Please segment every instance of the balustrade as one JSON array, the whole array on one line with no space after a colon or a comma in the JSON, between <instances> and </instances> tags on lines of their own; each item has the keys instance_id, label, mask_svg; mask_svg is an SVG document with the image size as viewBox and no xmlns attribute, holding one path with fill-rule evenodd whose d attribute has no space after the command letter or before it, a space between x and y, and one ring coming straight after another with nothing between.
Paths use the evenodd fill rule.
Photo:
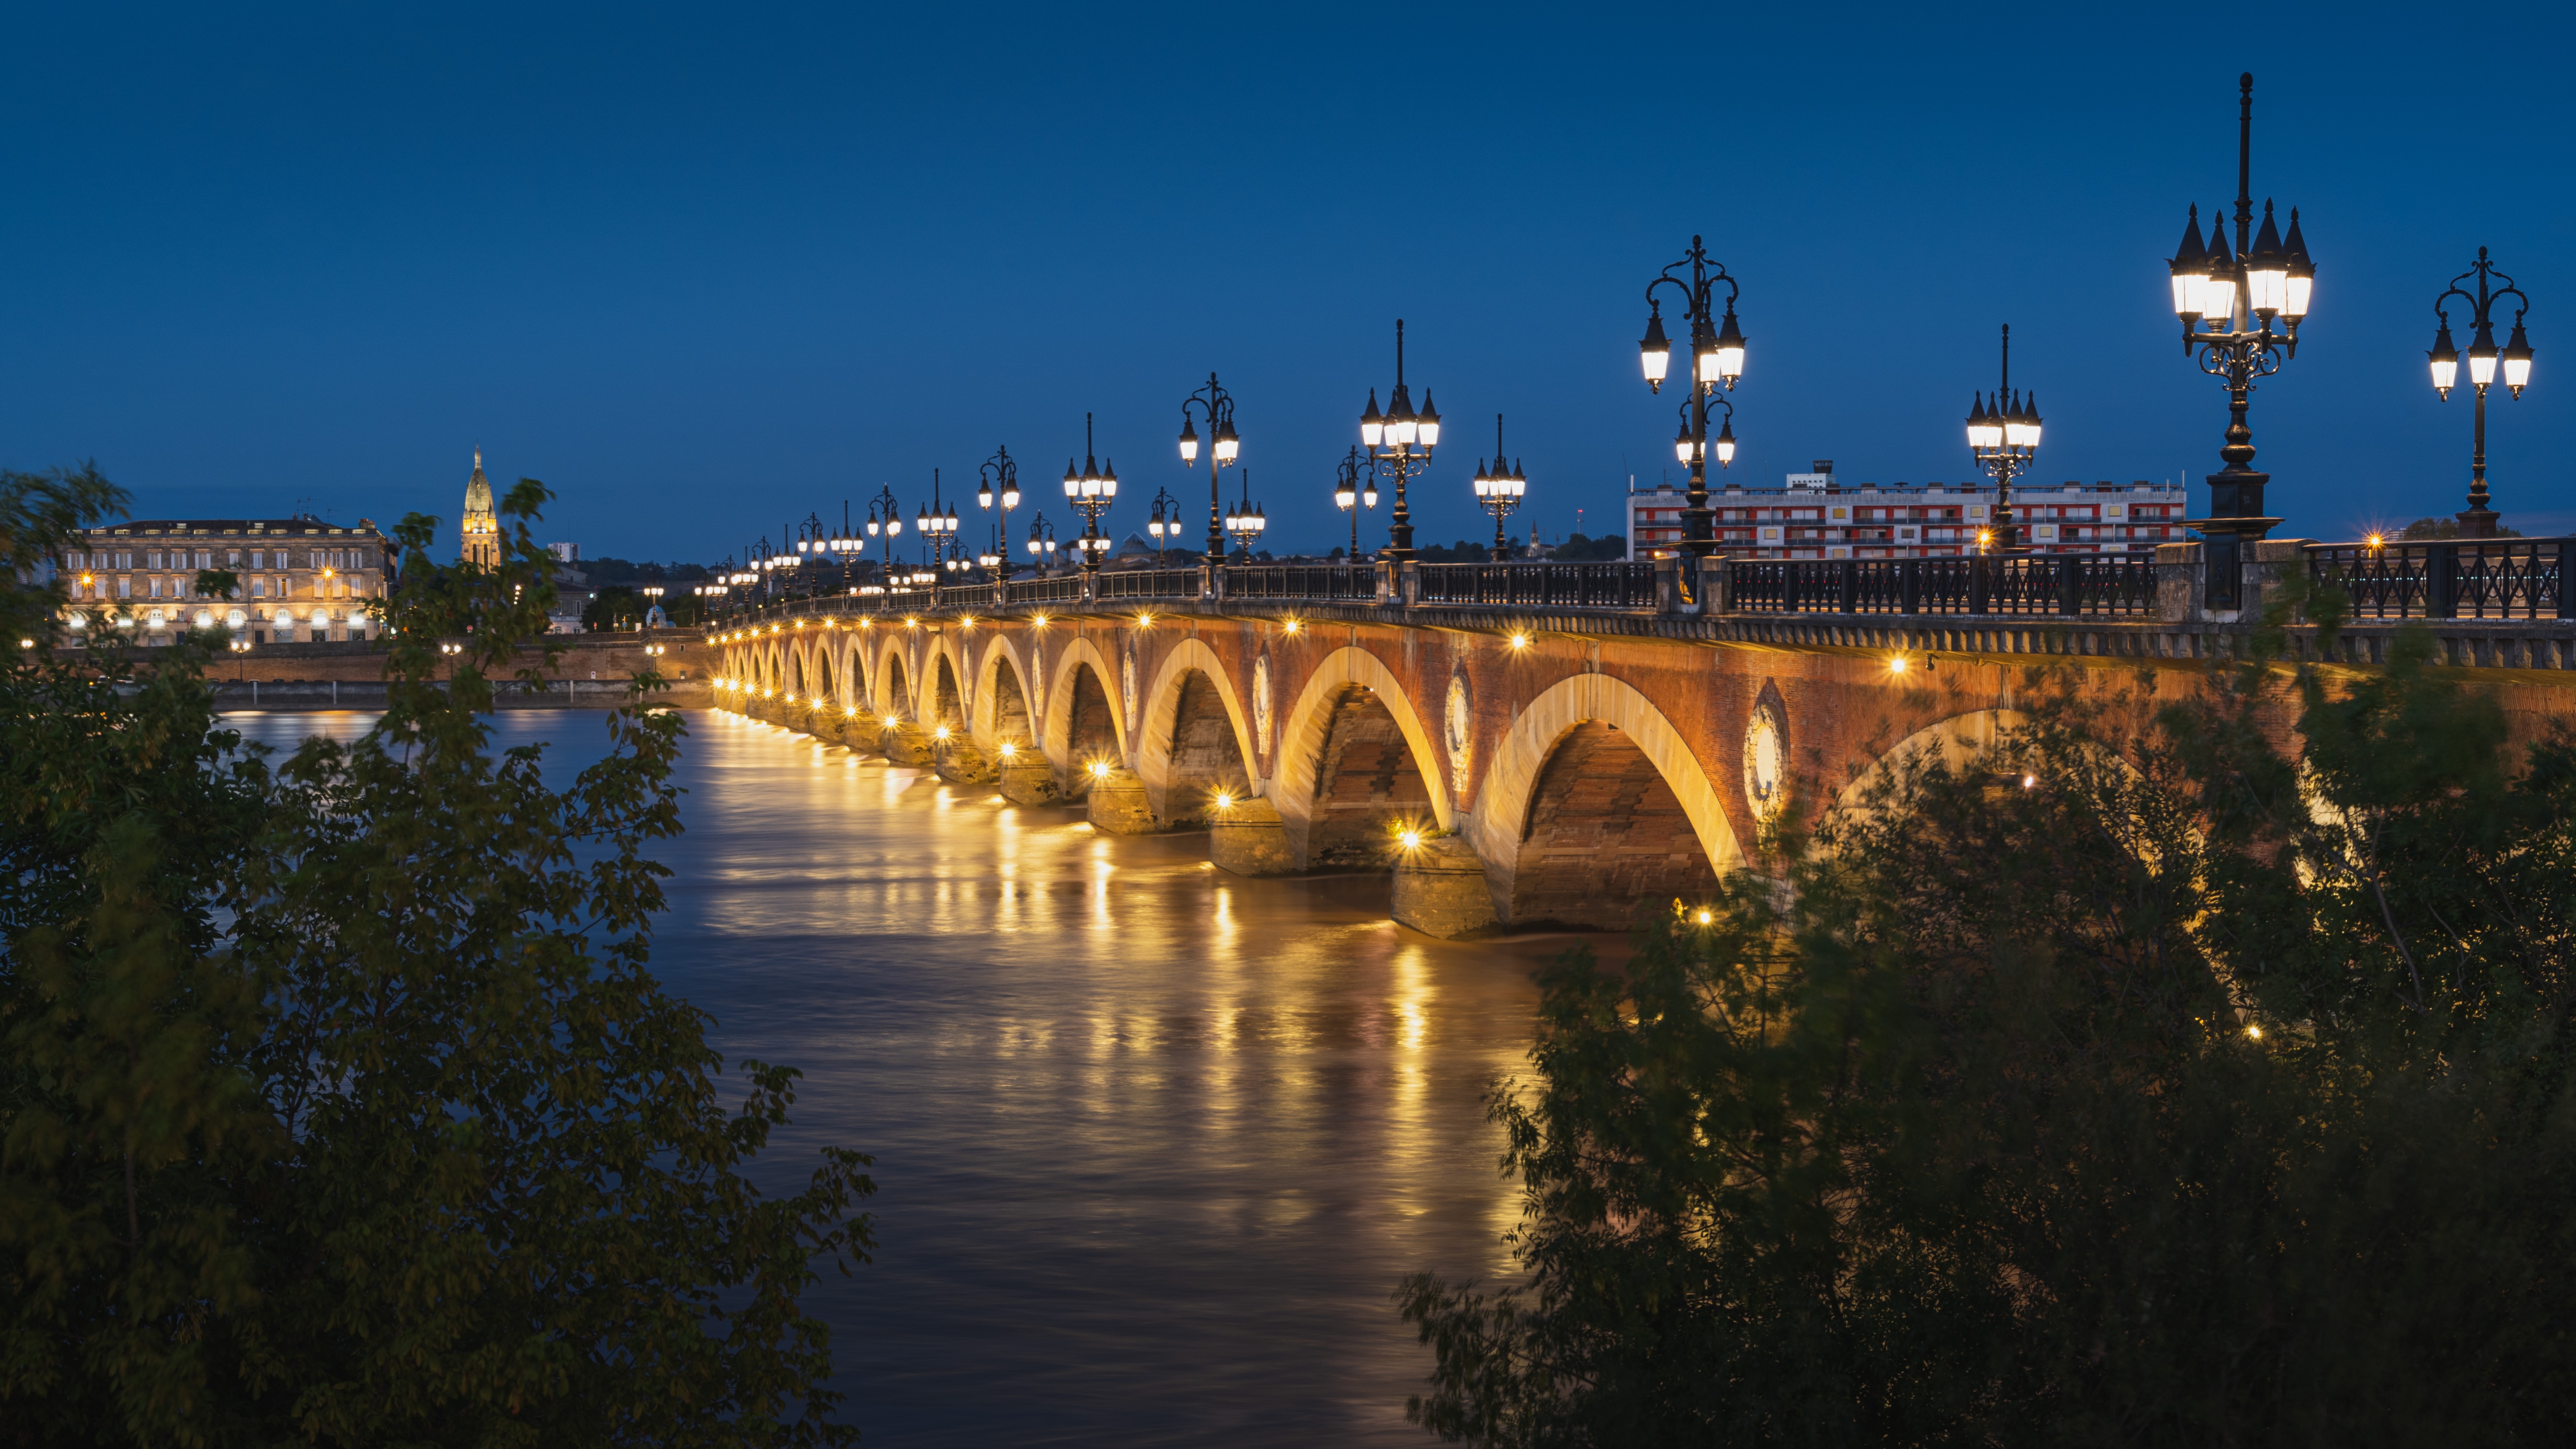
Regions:
<instances>
[{"instance_id":1,"label":"balustrade","mask_svg":"<svg viewBox=\"0 0 2576 1449\"><path fill-rule=\"evenodd\" d=\"M2306 549L2310 582L2342 593L2349 617L2371 619L2527 619L2576 618L2576 579L2567 567L2568 538L2431 540L2362 544L2315 544Z\"/></svg>"},{"instance_id":2,"label":"balustrade","mask_svg":"<svg viewBox=\"0 0 2576 1449\"><path fill-rule=\"evenodd\" d=\"M1657 605L1655 566L1652 562L1619 562L1593 563L1419 564L1419 599L1426 604L1460 604L1546 608L1654 609Z\"/></svg>"},{"instance_id":3,"label":"balustrade","mask_svg":"<svg viewBox=\"0 0 2576 1449\"><path fill-rule=\"evenodd\" d=\"M1271 565L1228 565L1225 571L1223 588L1227 598L1253 600L1278 599L1373 602L1377 595L1378 570L1375 564Z\"/></svg>"}]
</instances>

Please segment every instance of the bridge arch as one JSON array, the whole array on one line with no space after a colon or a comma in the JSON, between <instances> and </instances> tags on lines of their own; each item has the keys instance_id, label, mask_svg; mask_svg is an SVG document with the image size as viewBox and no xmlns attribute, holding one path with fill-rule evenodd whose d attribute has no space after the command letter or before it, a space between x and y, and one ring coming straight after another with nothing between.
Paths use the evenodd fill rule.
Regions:
<instances>
[{"instance_id":1,"label":"bridge arch","mask_svg":"<svg viewBox=\"0 0 2576 1449\"><path fill-rule=\"evenodd\" d=\"M887 629L878 633L872 648L876 666L875 690L871 697L871 708L881 715L895 715L908 721L917 719L911 652L907 646L906 631Z\"/></svg>"},{"instance_id":2,"label":"bridge arch","mask_svg":"<svg viewBox=\"0 0 2576 1449\"><path fill-rule=\"evenodd\" d=\"M1085 770L1094 755L1114 758L1112 763L1124 763L1129 756L1127 722L1120 716L1117 668L1090 638L1077 636L1062 645L1051 667L1052 678L1044 711L1044 753L1069 778ZM1086 781L1076 780L1077 790Z\"/></svg>"},{"instance_id":3,"label":"bridge arch","mask_svg":"<svg viewBox=\"0 0 2576 1449\"><path fill-rule=\"evenodd\" d=\"M1344 645L1316 663L1280 729L1276 771L1269 796L1285 818L1302 822L1302 862L1311 865L1383 863L1386 827L1399 818L1418 818L1426 812L1441 829L1454 825L1454 808L1431 739L1397 675L1368 650Z\"/></svg>"},{"instance_id":4,"label":"bridge arch","mask_svg":"<svg viewBox=\"0 0 2576 1449\"><path fill-rule=\"evenodd\" d=\"M976 683L973 696L976 739L988 747L996 748L1003 744L1024 748L1041 744L1037 718L1030 706L1030 692L1017 647L998 627L985 643L975 673Z\"/></svg>"},{"instance_id":5,"label":"bridge arch","mask_svg":"<svg viewBox=\"0 0 2576 1449\"><path fill-rule=\"evenodd\" d=\"M1183 638L1166 652L1141 708L1136 740L1137 771L1159 798L1157 813L1169 826L1203 824L1210 797L1221 790L1241 799L1253 793L1253 744L1249 720L1223 659L1201 639Z\"/></svg>"},{"instance_id":6,"label":"bridge arch","mask_svg":"<svg viewBox=\"0 0 2576 1449\"><path fill-rule=\"evenodd\" d=\"M1928 751L1936 754L1944 767L1957 772L1994 747L2007 733L2025 723L2028 716L2018 710L1986 709L1961 713L1916 730L1886 750L1855 776L1835 797L1834 808L1839 811L1868 810L1872 795L1900 769Z\"/></svg>"},{"instance_id":7,"label":"bridge arch","mask_svg":"<svg viewBox=\"0 0 2576 1449\"><path fill-rule=\"evenodd\" d=\"M1481 788L1475 818L1476 842L1503 918L1514 926L1545 922L1605 929L1623 929L1647 902L1705 897L1722 873L1740 867L1743 855L1721 799L1683 734L1641 691L1611 675L1583 674L1561 680L1524 705L1500 744Z\"/></svg>"}]
</instances>

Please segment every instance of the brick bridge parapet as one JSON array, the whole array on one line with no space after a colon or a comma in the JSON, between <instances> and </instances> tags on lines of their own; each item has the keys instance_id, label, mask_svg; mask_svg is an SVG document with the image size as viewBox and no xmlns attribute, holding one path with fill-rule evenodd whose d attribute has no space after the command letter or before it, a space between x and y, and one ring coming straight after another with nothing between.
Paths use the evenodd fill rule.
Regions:
<instances>
[{"instance_id":1,"label":"brick bridge parapet","mask_svg":"<svg viewBox=\"0 0 2576 1449\"><path fill-rule=\"evenodd\" d=\"M1890 756L1914 748L1971 749L2011 723L2032 665L2044 663L2134 728L2246 649L2264 605L2319 568L2315 545L2257 544L2238 611L2207 611L2196 546L2169 546L2122 578L2028 571L1904 579L1843 569L1749 581L1779 595L1830 586L1834 608L1750 608L1743 565L1711 560L1690 589L1669 563L1585 577L1560 567L1543 585L1472 566L1174 570L806 599L741 610L705 635L720 704L1022 802L1083 801L1104 831L1207 828L1215 862L1239 873L1392 869L1396 918L1443 936L1550 925L1611 929L1705 891L1717 873L1738 867L1792 798L1829 802ZM2527 738L2576 706L2576 624L2554 608L2556 576L2531 568L2500 596L2521 602L2521 617L2425 619L2448 662L2476 671ZM2376 668L2407 618L2360 618L2335 635L2330 670ZM1920 612L1972 587L2011 613ZM2294 657L2317 653L2321 631L2295 619L2284 630ZM1898 598L1919 612L1867 612L1868 592ZM2039 613L2032 604L2104 601L2117 607Z\"/></svg>"}]
</instances>

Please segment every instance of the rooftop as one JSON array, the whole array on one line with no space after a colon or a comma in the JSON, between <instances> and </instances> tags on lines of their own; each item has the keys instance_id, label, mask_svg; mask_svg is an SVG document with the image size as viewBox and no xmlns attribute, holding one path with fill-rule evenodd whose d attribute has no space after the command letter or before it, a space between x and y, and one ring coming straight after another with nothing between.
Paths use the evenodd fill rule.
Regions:
<instances>
[{"instance_id":1,"label":"rooftop","mask_svg":"<svg viewBox=\"0 0 2576 1449\"><path fill-rule=\"evenodd\" d=\"M304 514L281 519L144 520L93 527L84 531L94 537L303 535L382 538L381 532L371 520L361 518L356 526L337 526Z\"/></svg>"}]
</instances>

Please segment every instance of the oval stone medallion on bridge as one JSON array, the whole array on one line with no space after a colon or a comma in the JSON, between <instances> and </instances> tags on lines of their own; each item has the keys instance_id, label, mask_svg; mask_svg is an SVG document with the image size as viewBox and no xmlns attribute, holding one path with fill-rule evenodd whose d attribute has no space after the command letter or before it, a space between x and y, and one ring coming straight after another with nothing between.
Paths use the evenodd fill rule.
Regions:
<instances>
[{"instance_id":1,"label":"oval stone medallion on bridge","mask_svg":"<svg viewBox=\"0 0 2576 1449\"><path fill-rule=\"evenodd\" d=\"M1443 712L1444 738L1452 780L1453 798L1465 798L1471 774L1474 714L1471 690L1463 666L1451 674Z\"/></svg>"},{"instance_id":2,"label":"oval stone medallion on bridge","mask_svg":"<svg viewBox=\"0 0 2576 1449\"><path fill-rule=\"evenodd\" d=\"M1748 720L1743 752L1744 779L1747 802L1757 820L1770 820L1788 803L1787 776L1788 745L1784 703L1773 682L1766 681Z\"/></svg>"}]
</instances>

